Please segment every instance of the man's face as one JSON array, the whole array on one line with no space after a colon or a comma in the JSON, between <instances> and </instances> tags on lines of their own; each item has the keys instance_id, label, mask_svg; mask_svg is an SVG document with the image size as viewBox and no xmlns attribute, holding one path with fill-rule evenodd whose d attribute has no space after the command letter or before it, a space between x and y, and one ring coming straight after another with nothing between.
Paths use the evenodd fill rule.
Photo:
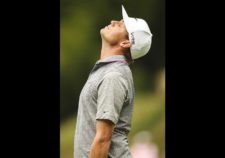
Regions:
<instances>
[{"instance_id":1,"label":"man's face","mask_svg":"<svg viewBox=\"0 0 225 158\"><path fill-rule=\"evenodd\" d=\"M128 40L128 34L123 20L117 21L112 20L110 24L101 29L100 33L103 39L110 44L113 45L119 44L121 42L125 40Z\"/></svg>"}]
</instances>

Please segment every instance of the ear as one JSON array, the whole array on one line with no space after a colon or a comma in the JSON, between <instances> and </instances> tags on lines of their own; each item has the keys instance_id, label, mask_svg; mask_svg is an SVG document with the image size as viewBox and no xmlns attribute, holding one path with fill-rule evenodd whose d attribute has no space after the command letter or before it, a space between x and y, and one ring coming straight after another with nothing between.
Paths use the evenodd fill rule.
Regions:
<instances>
[{"instance_id":1,"label":"ear","mask_svg":"<svg viewBox=\"0 0 225 158\"><path fill-rule=\"evenodd\" d=\"M130 48L131 46L131 44L129 40L125 40L121 42L120 41L120 46L123 48Z\"/></svg>"}]
</instances>

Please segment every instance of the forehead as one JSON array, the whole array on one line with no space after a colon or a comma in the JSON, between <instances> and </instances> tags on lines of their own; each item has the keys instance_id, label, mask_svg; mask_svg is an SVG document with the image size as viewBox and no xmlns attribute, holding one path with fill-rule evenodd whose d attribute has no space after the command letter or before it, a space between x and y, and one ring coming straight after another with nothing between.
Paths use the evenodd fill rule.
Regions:
<instances>
[{"instance_id":1,"label":"forehead","mask_svg":"<svg viewBox=\"0 0 225 158\"><path fill-rule=\"evenodd\" d=\"M127 30L123 19L119 21L122 23L123 27L126 31L127 33Z\"/></svg>"},{"instance_id":2,"label":"forehead","mask_svg":"<svg viewBox=\"0 0 225 158\"><path fill-rule=\"evenodd\" d=\"M125 27L125 24L123 19L122 18L119 22Z\"/></svg>"}]
</instances>

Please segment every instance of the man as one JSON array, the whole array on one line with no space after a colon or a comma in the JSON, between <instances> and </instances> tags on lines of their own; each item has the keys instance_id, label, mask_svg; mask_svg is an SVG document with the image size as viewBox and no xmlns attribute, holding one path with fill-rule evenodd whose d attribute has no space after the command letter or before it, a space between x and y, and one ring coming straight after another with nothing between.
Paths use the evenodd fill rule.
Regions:
<instances>
[{"instance_id":1,"label":"man","mask_svg":"<svg viewBox=\"0 0 225 158\"><path fill-rule=\"evenodd\" d=\"M87 81L82 90L80 95L75 136L74 158L132 158L129 149L127 136L131 128L131 122L133 109L134 95L134 89L132 73L129 67L129 62L133 60L141 57L148 53L151 45L152 34L147 24L143 19L132 18L128 17L123 5L122 10L123 20L119 21L111 21L111 24L100 30L102 40L102 44L100 60L98 60L90 73Z\"/></svg>"}]
</instances>

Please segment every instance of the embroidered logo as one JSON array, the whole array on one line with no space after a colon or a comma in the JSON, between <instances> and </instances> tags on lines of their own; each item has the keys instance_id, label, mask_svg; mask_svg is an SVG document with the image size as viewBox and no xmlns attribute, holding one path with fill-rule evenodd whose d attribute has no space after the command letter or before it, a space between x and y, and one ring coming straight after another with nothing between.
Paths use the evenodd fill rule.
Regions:
<instances>
[{"instance_id":1,"label":"embroidered logo","mask_svg":"<svg viewBox=\"0 0 225 158\"><path fill-rule=\"evenodd\" d=\"M132 31L131 36L131 40L132 44L135 44L135 39Z\"/></svg>"}]
</instances>

